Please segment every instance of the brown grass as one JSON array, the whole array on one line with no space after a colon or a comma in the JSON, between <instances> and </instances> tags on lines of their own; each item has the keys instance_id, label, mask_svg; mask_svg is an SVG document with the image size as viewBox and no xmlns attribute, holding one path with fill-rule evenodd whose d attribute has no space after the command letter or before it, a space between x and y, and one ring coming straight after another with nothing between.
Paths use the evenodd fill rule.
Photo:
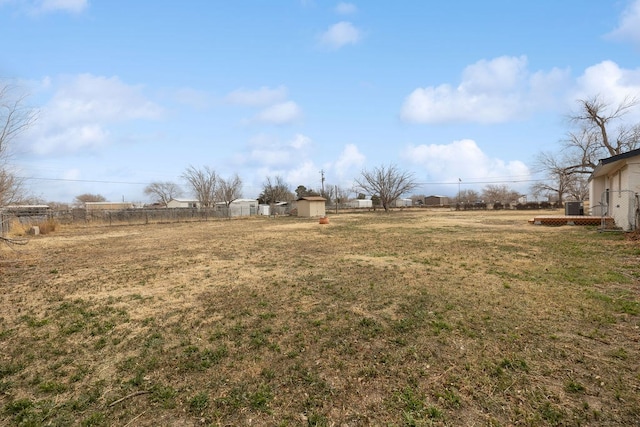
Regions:
<instances>
[{"instance_id":1,"label":"brown grass","mask_svg":"<svg viewBox=\"0 0 640 427\"><path fill-rule=\"evenodd\" d=\"M0 249L0 424L45 425L289 425L533 425L640 425L640 292L639 249L636 242L590 228L528 226L529 214L514 212L405 212L331 215L329 225L297 218L259 218L190 223L72 229L63 227L46 236L33 236L27 246Z\"/></svg>"}]
</instances>

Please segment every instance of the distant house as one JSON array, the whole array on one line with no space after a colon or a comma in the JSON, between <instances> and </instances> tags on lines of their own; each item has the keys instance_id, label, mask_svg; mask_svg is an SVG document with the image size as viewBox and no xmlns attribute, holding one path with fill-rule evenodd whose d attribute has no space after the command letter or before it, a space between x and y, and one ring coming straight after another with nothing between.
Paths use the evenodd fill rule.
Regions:
<instances>
[{"instance_id":1,"label":"distant house","mask_svg":"<svg viewBox=\"0 0 640 427\"><path fill-rule=\"evenodd\" d=\"M307 197L302 197L297 200L297 209L299 217L324 217L326 214L325 207L326 199L322 197L318 196L305 196Z\"/></svg>"},{"instance_id":2,"label":"distant house","mask_svg":"<svg viewBox=\"0 0 640 427\"><path fill-rule=\"evenodd\" d=\"M132 209L134 208L134 204L130 202L86 202L84 203L86 211L106 211L117 210Z\"/></svg>"},{"instance_id":3,"label":"distant house","mask_svg":"<svg viewBox=\"0 0 640 427\"><path fill-rule=\"evenodd\" d=\"M258 200L254 199L236 199L229 204L227 213L227 207L226 203L222 202L216 203L215 208L218 211L224 211L226 216L235 217L255 215L258 214Z\"/></svg>"},{"instance_id":4,"label":"distant house","mask_svg":"<svg viewBox=\"0 0 640 427\"><path fill-rule=\"evenodd\" d=\"M167 208L199 208L200 206L200 202L196 199L173 199L167 203Z\"/></svg>"},{"instance_id":5,"label":"distant house","mask_svg":"<svg viewBox=\"0 0 640 427\"><path fill-rule=\"evenodd\" d=\"M413 203L412 199L408 198L400 198L395 200L394 205L396 207L409 207L413 205Z\"/></svg>"},{"instance_id":6,"label":"distant house","mask_svg":"<svg viewBox=\"0 0 640 427\"><path fill-rule=\"evenodd\" d=\"M372 208L372 200L370 199L356 199L349 202L348 201L348 206L351 208Z\"/></svg>"},{"instance_id":7,"label":"distant house","mask_svg":"<svg viewBox=\"0 0 640 427\"><path fill-rule=\"evenodd\" d=\"M638 193L640 192L640 148L628 152L600 160L589 179L589 207L592 215L601 216L607 215L614 218L616 225L626 231L634 230L638 227L640 219L640 210Z\"/></svg>"},{"instance_id":8,"label":"distant house","mask_svg":"<svg viewBox=\"0 0 640 427\"><path fill-rule=\"evenodd\" d=\"M433 207L440 207L449 206L449 198L446 196L436 195L433 195L425 197L424 201L424 205L426 206Z\"/></svg>"}]
</instances>

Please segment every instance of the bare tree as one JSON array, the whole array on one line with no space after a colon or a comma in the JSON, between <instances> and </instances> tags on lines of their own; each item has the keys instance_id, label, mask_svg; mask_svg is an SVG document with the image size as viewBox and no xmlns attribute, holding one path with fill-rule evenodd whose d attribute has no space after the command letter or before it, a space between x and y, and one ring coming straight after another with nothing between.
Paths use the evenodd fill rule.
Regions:
<instances>
[{"instance_id":1,"label":"bare tree","mask_svg":"<svg viewBox=\"0 0 640 427\"><path fill-rule=\"evenodd\" d=\"M351 192L349 189L341 187L336 185L335 187L334 185L334 200L336 204L345 203L349 200L349 197Z\"/></svg>"},{"instance_id":2,"label":"bare tree","mask_svg":"<svg viewBox=\"0 0 640 427\"><path fill-rule=\"evenodd\" d=\"M600 159L617 155L633 150L640 145L640 124L628 124L623 121L624 116L637 106L640 102L637 98L627 97L618 104L610 104L599 95L591 98L578 100L579 109L569 115L570 122L578 126L576 130L568 132L567 137L562 143L566 156L567 166L570 172L589 174L594 170Z\"/></svg>"},{"instance_id":3,"label":"bare tree","mask_svg":"<svg viewBox=\"0 0 640 427\"><path fill-rule=\"evenodd\" d=\"M465 190L460 190L456 197L457 203L474 203L480 201L481 197L480 193L474 190L470 189L463 189Z\"/></svg>"},{"instance_id":4,"label":"bare tree","mask_svg":"<svg viewBox=\"0 0 640 427\"><path fill-rule=\"evenodd\" d=\"M229 208L230 204L235 200L242 197L242 181L239 176L236 174L228 179L218 178L218 181L216 195L216 200L224 202L227 208Z\"/></svg>"},{"instance_id":5,"label":"bare tree","mask_svg":"<svg viewBox=\"0 0 640 427\"><path fill-rule=\"evenodd\" d=\"M168 182L154 182L145 187L144 194L152 197L159 203L160 203L166 207L170 201L182 196L183 192L179 185L175 183L166 181Z\"/></svg>"},{"instance_id":6,"label":"bare tree","mask_svg":"<svg viewBox=\"0 0 640 427\"><path fill-rule=\"evenodd\" d=\"M263 185L263 190L259 197L259 202L267 204L274 204L278 202L293 200L295 197L284 180L281 176L276 176L274 177L267 177Z\"/></svg>"},{"instance_id":7,"label":"bare tree","mask_svg":"<svg viewBox=\"0 0 640 427\"><path fill-rule=\"evenodd\" d=\"M4 83L0 83L0 206L16 201L22 196L23 188L23 182L16 174L11 165L12 156L13 156L12 144L15 138L33 124L36 119L37 111L26 106L26 95L22 94L16 86Z\"/></svg>"},{"instance_id":8,"label":"bare tree","mask_svg":"<svg viewBox=\"0 0 640 427\"><path fill-rule=\"evenodd\" d=\"M106 198L103 196L99 194L84 193L75 197L75 204L78 206L83 206L85 203L90 202L105 202Z\"/></svg>"},{"instance_id":9,"label":"bare tree","mask_svg":"<svg viewBox=\"0 0 640 427\"><path fill-rule=\"evenodd\" d=\"M202 169L198 169L190 165L181 176L188 184L202 207L212 207L215 201L216 189L218 178L214 170L206 166Z\"/></svg>"},{"instance_id":10,"label":"bare tree","mask_svg":"<svg viewBox=\"0 0 640 427\"><path fill-rule=\"evenodd\" d=\"M566 194L580 200L586 198L587 177L593 172L601 159L627 152L640 147L640 124L624 123L624 116L637 106L640 102L636 97L627 97L617 104L608 103L600 94L592 97L578 100L579 108L568 116L575 128L567 132L566 138L561 141L561 154L542 152L536 158L533 168L547 175L544 180L533 185L531 189L534 195L538 195L552 192L556 194L558 201L562 203Z\"/></svg>"},{"instance_id":11,"label":"bare tree","mask_svg":"<svg viewBox=\"0 0 640 427\"><path fill-rule=\"evenodd\" d=\"M567 190L567 194L573 199L578 201L582 201L588 198L589 194L589 186L588 179L585 175L574 174L572 179L569 183Z\"/></svg>"},{"instance_id":12,"label":"bare tree","mask_svg":"<svg viewBox=\"0 0 640 427\"><path fill-rule=\"evenodd\" d=\"M547 152L541 152L537 157L533 168L546 173L546 179L535 183L531 188L532 193L536 196L543 194L547 194L551 192L556 194L558 202L562 203L565 195L569 193L571 184L581 172L582 167L576 168L566 157Z\"/></svg>"},{"instance_id":13,"label":"bare tree","mask_svg":"<svg viewBox=\"0 0 640 427\"><path fill-rule=\"evenodd\" d=\"M395 165L383 166L385 165L370 170L363 170L360 177L354 180L358 189L370 194L378 196L381 204L385 211L388 211L392 204L401 196L415 189L418 185L412 173L399 170Z\"/></svg>"},{"instance_id":14,"label":"bare tree","mask_svg":"<svg viewBox=\"0 0 640 427\"><path fill-rule=\"evenodd\" d=\"M484 200L488 203L511 203L516 201L520 197L519 193L511 189L508 185L504 184L490 184L485 186L483 190L483 196Z\"/></svg>"}]
</instances>

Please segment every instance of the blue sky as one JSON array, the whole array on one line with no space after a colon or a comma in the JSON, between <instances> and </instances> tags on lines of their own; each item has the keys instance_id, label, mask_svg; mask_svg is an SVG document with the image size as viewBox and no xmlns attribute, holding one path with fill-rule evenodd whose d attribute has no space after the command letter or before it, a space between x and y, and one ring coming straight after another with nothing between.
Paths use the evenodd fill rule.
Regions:
<instances>
[{"instance_id":1,"label":"blue sky","mask_svg":"<svg viewBox=\"0 0 640 427\"><path fill-rule=\"evenodd\" d=\"M349 188L362 169L391 164L412 172L421 185L415 193L455 195L461 178L463 187L479 190L489 183L504 183L524 193L540 175L531 166L539 151L556 151L569 126L565 118L579 99L600 94L612 103L640 93L640 0L576 0L523 2L510 0L404 1L343 2L316 0L230 1L0 0L0 77L19 84L29 94L28 103L40 110L38 122L16 142L15 164L34 194L48 201L70 202L81 193L98 193L113 201L149 202L142 189L154 180L182 183L181 175L187 167L211 167L224 178L236 173L244 180L243 196L256 198L266 177L280 175L295 189L299 185L319 189L322 169L328 184Z\"/></svg>"}]
</instances>

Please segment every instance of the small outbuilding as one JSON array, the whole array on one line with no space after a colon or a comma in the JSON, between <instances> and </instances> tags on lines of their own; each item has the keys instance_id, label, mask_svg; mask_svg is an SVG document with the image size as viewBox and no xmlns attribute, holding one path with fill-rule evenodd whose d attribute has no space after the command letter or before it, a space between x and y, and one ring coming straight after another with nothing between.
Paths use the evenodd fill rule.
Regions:
<instances>
[{"instance_id":1,"label":"small outbuilding","mask_svg":"<svg viewBox=\"0 0 640 427\"><path fill-rule=\"evenodd\" d=\"M324 217L326 214L325 206L326 200L325 198L318 196L305 196L297 199L297 211L299 217Z\"/></svg>"},{"instance_id":2,"label":"small outbuilding","mask_svg":"<svg viewBox=\"0 0 640 427\"><path fill-rule=\"evenodd\" d=\"M167 204L167 208L199 208L200 206L200 202L196 199L183 199L178 198L170 200Z\"/></svg>"},{"instance_id":3,"label":"small outbuilding","mask_svg":"<svg viewBox=\"0 0 640 427\"><path fill-rule=\"evenodd\" d=\"M449 206L449 199L447 196L437 195L432 195L424 198L424 205L430 207L444 207Z\"/></svg>"},{"instance_id":4,"label":"small outbuilding","mask_svg":"<svg viewBox=\"0 0 640 427\"><path fill-rule=\"evenodd\" d=\"M413 205L413 203L412 199L408 198L399 198L395 200L394 205L396 207L409 207Z\"/></svg>"},{"instance_id":5,"label":"small outbuilding","mask_svg":"<svg viewBox=\"0 0 640 427\"><path fill-rule=\"evenodd\" d=\"M134 204L129 202L86 202L84 203L86 211L112 211L130 209L134 209Z\"/></svg>"},{"instance_id":6,"label":"small outbuilding","mask_svg":"<svg viewBox=\"0 0 640 427\"><path fill-rule=\"evenodd\" d=\"M600 160L589 179L589 203L591 214L597 216L608 216L613 218L616 225L626 231L635 230L640 224L640 210L638 193L640 192L640 148L631 151Z\"/></svg>"},{"instance_id":7,"label":"small outbuilding","mask_svg":"<svg viewBox=\"0 0 640 427\"><path fill-rule=\"evenodd\" d=\"M226 216L232 217L236 217L256 215L258 212L258 200L254 199L236 199L231 202L227 208L226 203L222 202L215 205L216 210L224 212Z\"/></svg>"},{"instance_id":8,"label":"small outbuilding","mask_svg":"<svg viewBox=\"0 0 640 427\"><path fill-rule=\"evenodd\" d=\"M356 199L349 202L348 203L349 207L358 209L361 208L372 208L372 200L370 199Z\"/></svg>"}]
</instances>

